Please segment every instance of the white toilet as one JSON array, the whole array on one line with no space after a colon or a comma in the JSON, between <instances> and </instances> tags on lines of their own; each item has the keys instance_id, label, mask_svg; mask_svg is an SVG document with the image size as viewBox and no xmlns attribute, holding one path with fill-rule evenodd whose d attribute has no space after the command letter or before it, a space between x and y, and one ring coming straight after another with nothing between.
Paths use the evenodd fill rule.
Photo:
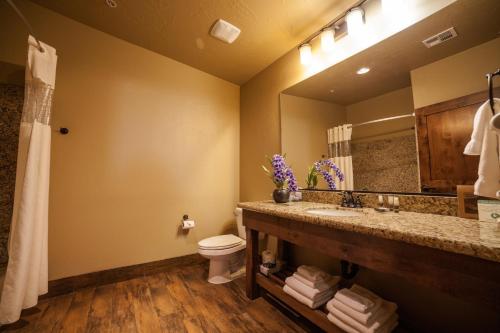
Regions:
<instances>
[{"instance_id":1,"label":"white toilet","mask_svg":"<svg viewBox=\"0 0 500 333\"><path fill-rule=\"evenodd\" d=\"M199 247L198 250L199 254L210 260L208 282L215 284L220 284L229 282L245 273L245 257L246 239L245 228L242 223L242 212L241 208L236 208L234 213L236 217L239 237L229 234L211 237L202 240L198 242Z\"/></svg>"}]
</instances>

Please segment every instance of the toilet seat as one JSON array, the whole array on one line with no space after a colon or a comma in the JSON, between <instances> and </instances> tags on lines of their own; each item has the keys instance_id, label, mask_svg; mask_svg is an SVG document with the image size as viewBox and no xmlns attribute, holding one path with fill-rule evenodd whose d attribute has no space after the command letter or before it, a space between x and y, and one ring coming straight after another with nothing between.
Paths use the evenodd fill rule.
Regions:
<instances>
[{"instance_id":1,"label":"toilet seat","mask_svg":"<svg viewBox=\"0 0 500 333\"><path fill-rule=\"evenodd\" d=\"M233 246L229 248L223 249L205 249L200 247L198 250L198 253L204 256L208 256L214 258L222 257L226 255L232 254L241 250L244 250L246 247L246 241L242 241L239 245Z\"/></svg>"},{"instance_id":2,"label":"toilet seat","mask_svg":"<svg viewBox=\"0 0 500 333\"><path fill-rule=\"evenodd\" d=\"M220 250L229 249L237 246L242 244L243 239L231 234L227 234L225 235L221 235L207 238L202 240L198 242L199 249L204 250Z\"/></svg>"}]
</instances>

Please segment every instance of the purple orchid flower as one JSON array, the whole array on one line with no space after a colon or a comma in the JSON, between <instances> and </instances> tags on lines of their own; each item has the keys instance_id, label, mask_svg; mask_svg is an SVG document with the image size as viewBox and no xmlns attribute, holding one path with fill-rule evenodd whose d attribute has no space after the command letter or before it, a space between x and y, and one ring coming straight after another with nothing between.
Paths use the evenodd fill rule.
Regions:
<instances>
[{"instance_id":1,"label":"purple orchid flower","mask_svg":"<svg viewBox=\"0 0 500 333\"><path fill-rule=\"evenodd\" d=\"M321 174L327 183L330 190L334 190L336 189L336 185L333 177L329 170L333 170L335 174L335 175L341 182L344 181L344 176L343 174L333 161L329 159L323 159L325 160L320 160L314 163L314 167L317 172ZM328 170L325 170L321 167L326 166Z\"/></svg>"},{"instance_id":2,"label":"purple orchid flower","mask_svg":"<svg viewBox=\"0 0 500 333\"><path fill-rule=\"evenodd\" d=\"M289 191L294 192L298 190L297 182L292 169L286 164L284 156L275 153L270 161L272 168L272 172L263 166L264 171L269 175L275 184L277 188L282 189L287 183Z\"/></svg>"}]
</instances>

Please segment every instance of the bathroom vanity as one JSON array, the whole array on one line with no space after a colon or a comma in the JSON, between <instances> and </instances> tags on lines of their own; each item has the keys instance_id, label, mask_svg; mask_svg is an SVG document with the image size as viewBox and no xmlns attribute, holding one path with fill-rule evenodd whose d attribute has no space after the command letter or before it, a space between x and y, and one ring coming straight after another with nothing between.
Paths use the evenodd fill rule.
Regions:
<instances>
[{"instance_id":1,"label":"bathroom vanity","mask_svg":"<svg viewBox=\"0 0 500 333\"><path fill-rule=\"evenodd\" d=\"M379 213L370 208L356 209L354 213L346 213L337 205L309 202L292 202L285 204L277 204L271 201L239 203L239 207L243 208L243 223L246 227L247 259L246 294L251 299L259 297L261 288L324 330L331 332L342 332L328 321L325 314L319 310L313 310L297 302L282 291L282 282L276 279L267 277L259 273L258 235L259 231L274 236L281 240L318 251L324 254L377 271L396 275L417 284L436 289L472 303L481 304L500 311L500 224L470 220L456 217L409 212L390 213Z\"/></svg>"}]
</instances>

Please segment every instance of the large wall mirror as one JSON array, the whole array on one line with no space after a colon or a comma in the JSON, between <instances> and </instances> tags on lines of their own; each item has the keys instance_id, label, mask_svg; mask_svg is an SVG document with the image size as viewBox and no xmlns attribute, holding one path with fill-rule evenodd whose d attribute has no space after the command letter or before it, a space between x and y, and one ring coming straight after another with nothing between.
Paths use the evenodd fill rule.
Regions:
<instances>
[{"instance_id":1,"label":"large wall mirror","mask_svg":"<svg viewBox=\"0 0 500 333\"><path fill-rule=\"evenodd\" d=\"M477 177L478 157L463 155L463 150L471 135L476 109L488 99L486 74L500 67L500 22L497 11L485 9L495 1L480 1L466 10L461 11L464 1L459 1L387 39L285 90L280 94L282 150L295 171L301 187L306 188L307 169L316 161L323 158L332 158L339 167L352 170L352 183L339 185L339 189L351 189L359 191L456 194L456 185L473 184ZM428 48L423 41L450 28L458 35ZM318 182L317 189L328 189L326 182Z\"/></svg>"}]
</instances>

